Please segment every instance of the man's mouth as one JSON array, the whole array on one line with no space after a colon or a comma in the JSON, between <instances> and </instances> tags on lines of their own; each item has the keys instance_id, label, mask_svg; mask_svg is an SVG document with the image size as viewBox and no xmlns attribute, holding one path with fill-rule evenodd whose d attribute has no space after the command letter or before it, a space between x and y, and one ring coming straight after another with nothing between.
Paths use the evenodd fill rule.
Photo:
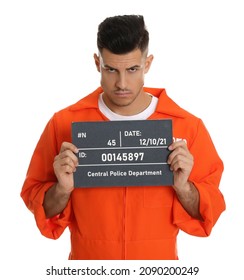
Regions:
<instances>
[{"instance_id":1,"label":"man's mouth","mask_svg":"<svg viewBox=\"0 0 244 280\"><path fill-rule=\"evenodd\" d=\"M129 91L121 90L119 91L115 91L115 94L119 96L127 96L132 93Z\"/></svg>"}]
</instances>

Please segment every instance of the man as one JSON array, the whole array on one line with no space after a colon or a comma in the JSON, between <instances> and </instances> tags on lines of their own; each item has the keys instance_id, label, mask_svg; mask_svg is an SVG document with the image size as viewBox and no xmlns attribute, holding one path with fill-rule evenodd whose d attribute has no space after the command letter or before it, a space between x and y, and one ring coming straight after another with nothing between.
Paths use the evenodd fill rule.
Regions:
<instances>
[{"instance_id":1,"label":"man","mask_svg":"<svg viewBox=\"0 0 244 280\"><path fill-rule=\"evenodd\" d=\"M99 25L97 37L98 54L94 54L95 65L101 76L101 87L74 104L54 114L44 130L33 154L22 190L21 195L26 205L34 214L37 225L43 235L49 238L57 239L68 226L71 233L71 251L68 259L178 259L177 246L177 235L180 229L194 236L208 236L220 215L225 209L224 199L219 189L219 185L223 169L223 164L202 121L181 108L168 97L164 89L148 88L144 87L144 76L149 70L154 57L148 54L149 35L142 16L132 15L108 17ZM71 142L71 123L75 121L97 121L163 119L172 119L174 141L169 147L170 153L168 163L173 173L174 181L173 186L119 187L74 188L73 174L78 163L76 155L78 149Z\"/></svg>"}]
</instances>

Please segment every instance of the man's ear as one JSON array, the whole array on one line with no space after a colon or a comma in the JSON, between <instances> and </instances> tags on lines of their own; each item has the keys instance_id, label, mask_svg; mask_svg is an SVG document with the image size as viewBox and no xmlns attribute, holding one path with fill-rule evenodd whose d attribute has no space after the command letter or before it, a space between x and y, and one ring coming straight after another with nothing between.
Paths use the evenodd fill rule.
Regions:
<instances>
[{"instance_id":1,"label":"man's ear","mask_svg":"<svg viewBox=\"0 0 244 280\"><path fill-rule=\"evenodd\" d=\"M144 73L147 73L149 70L151 66L152 62L154 58L154 56L153 55L149 55L146 59L145 64L145 69Z\"/></svg>"},{"instance_id":2,"label":"man's ear","mask_svg":"<svg viewBox=\"0 0 244 280\"><path fill-rule=\"evenodd\" d=\"M98 72L100 72L100 60L99 56L95 53L94 54L94 59L96 67Z\"/></svg>"}]
</instances>

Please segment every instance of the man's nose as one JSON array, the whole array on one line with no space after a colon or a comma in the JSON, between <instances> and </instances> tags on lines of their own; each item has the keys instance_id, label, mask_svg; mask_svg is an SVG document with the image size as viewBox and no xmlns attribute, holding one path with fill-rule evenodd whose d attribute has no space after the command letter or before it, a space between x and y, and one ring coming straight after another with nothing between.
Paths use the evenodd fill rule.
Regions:
<instances>
[{"instance_id":1,"label":"man's nose","mask_svg":"<svg viewBox=\"0 0 244 280\"><path fill-rule=\"evenodd\" d=\"M117 76L116 86L121 89L125 89L127 86L126 77L126 73L119 73L118 78Z\"/></svg>"}]
</instances>

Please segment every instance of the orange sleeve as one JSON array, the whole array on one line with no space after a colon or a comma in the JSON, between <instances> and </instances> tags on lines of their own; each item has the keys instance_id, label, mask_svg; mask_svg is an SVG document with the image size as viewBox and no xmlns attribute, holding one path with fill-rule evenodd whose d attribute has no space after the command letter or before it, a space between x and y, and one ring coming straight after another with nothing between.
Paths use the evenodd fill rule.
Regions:
<instances>
[{"instance_id":1,"label":"orange sleeve","mask_svg":"<svg viewBox=\"0 0 244 280\"><path fill-rule=\"evenodd\" d=\"M56 239L61 235L70 222L71 210L70 202L60 215L57 216L50 219L46 219L43 204L45 193L51 186L57 182L53 169L53 163L54 157L58 154L59 150L56 134L54 117L48 122L37 144L31 159L24 183L21 192L21 196L28 209L33 213L38 227L41 233L46 237Z\"/></svg>"},{"instance_id":2,"label":"orange sleeve","mask_svg":"<svg viewBox=\"0 0 244 280\"><path fill-rule=\"evenodd\" d=\"M194 166L189 179L198 189L200 196L200 212L203 219L203 222L192 218L184 209L177 198L174 199L173 212L173 217L174 223L182 230L189 234L197 236L209 236L213 227L217 221L219 217L226 207L224 198L219 189L219 185L224 168L223 162L218 155L210 136L202 121L199 120L197 132L196 136L189 148L194 157Z\"/></svg>"}]
</instances>

